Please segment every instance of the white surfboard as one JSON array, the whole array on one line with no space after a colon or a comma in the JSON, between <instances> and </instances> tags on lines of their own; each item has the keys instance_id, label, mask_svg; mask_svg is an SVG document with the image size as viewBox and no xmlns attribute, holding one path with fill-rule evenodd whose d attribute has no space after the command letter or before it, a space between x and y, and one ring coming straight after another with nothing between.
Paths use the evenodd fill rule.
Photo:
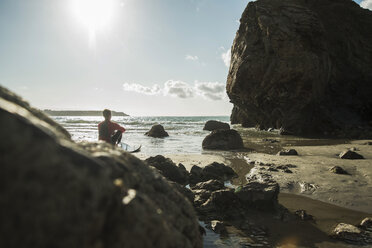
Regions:
<instances>
[{"instance_id":1,"label":"white surfboard","mask_svg":"<svg viewBox=\"0 0 372 248\"><path fill-rule=\"evenodd\" d=\"M143 145L132 146L128 144L121 142L121 148L126 151L130 153L135 153L140 151L141 150L141 146Z\"/></svg>"}]
</instances>

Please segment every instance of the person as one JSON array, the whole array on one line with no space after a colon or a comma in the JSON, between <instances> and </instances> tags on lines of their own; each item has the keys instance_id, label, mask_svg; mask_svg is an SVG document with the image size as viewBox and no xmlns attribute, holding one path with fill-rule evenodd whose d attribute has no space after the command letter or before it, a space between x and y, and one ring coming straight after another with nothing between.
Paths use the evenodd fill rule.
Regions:
<instances>
[{"instance_id":1,"label":"person","mask_svg":"<svg viewBox=\"0 0 372 248\"><path fill-rule=\"evenodd\" d=\"M98 124L99 138L99 140L105 141L107 142L115 145L120 143L121 142L122 134L123 133L125 132L125 128L116 123L111 121L111 117L112 115L110 110L106 108L103 112L103 116L105 120Z\"/></svg>"}]
</instances>

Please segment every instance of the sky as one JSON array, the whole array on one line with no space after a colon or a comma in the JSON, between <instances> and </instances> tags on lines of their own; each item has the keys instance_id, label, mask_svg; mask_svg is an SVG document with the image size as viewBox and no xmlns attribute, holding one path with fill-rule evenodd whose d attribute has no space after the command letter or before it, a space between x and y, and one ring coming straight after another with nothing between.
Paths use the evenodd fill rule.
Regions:
<instances>
[{"instance_id":1,"label":"sky","mask_svg":"<svg viewBox=\"0 0 372 248\"><path fill-rule=\"evenodd\" d=\"M73 110L100 110L106 108L136 116L200 116L230 115L232 106L225 92L225 88L230 57L230 48L238 28L241 15L249 1L244 0L80 0L0 0L0 84L22 96L34 106L42 109ZM356 1L366 8L372 9L372 0Z\"/></svg>"}]
</instances>

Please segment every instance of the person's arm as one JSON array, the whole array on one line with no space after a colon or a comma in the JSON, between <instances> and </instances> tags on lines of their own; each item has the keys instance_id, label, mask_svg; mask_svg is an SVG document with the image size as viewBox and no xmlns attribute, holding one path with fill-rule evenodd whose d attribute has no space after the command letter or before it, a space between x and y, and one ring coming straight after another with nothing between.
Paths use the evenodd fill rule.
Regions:
<instances>
[{"instance_id":1,"label":"person's arm","mask_svg":"<svg viewBox=\"0 0 372 248\"><path fill-rule=\"evenodd\" d=\"M122 132L123 133L126 131L125 128L116 123L113 124L115 124L114 128L116 129L114 130L118 130Z\"/></svg>"}]
</instances>

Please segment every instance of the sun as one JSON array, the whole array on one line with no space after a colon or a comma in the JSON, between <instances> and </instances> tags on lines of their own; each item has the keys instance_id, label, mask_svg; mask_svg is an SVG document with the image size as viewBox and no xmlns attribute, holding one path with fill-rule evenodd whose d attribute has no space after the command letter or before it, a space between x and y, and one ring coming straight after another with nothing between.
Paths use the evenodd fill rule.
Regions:
<instances>
[{"instance_id":1,"label":"sun","mask_svg":"<svg viewBox=\"0 0 372 248\"><path fill-rule=\"evenodd\" d=\"M111 21L114 13L115 0L72 0L72 8L75 15L79 23L85 27L88 30L91 42L93 38L95 40L96 33L101 30L104 30L109 27Z\"/></svg>"}]
</instances>

